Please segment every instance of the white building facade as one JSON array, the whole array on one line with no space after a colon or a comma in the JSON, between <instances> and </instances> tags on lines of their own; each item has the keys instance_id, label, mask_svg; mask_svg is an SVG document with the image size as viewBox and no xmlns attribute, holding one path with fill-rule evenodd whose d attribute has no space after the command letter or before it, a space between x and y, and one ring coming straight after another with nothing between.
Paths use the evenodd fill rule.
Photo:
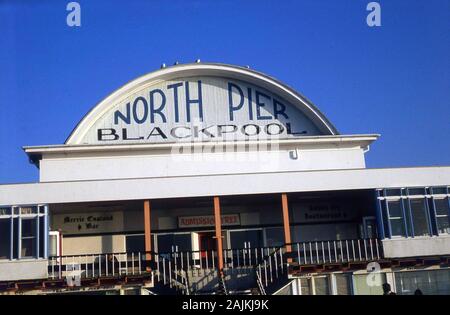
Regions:
<instances>
[{"instance_id":1,"label":"white building facade","mask_svg":"<svg viewBox=\"0 0 450 315\"><path fill-rule=\"evenodd\" d=\"M31 162L39 169L40 179L37 183L0 185L0 294L52 294L65 292L123 294L216 294L225 292L239 294L382 294L382 285L387 282L397 294L411 294L418 289L427 294L450 294L450 190L450 167L430 167L366 169L365 155L379 134L341 135L326 117L306 98L284 84L264 74L242 67L220 64L195 63L167 67L136 79L121 87L95 106L79 123L63 145L23 147Z\"/></svg>"}]
</instances>

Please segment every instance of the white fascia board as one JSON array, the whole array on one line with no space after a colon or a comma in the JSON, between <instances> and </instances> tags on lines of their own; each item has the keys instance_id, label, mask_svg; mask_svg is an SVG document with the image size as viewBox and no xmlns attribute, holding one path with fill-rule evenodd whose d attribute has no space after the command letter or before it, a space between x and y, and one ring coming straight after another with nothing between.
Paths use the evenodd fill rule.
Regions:
<instances>
[{"instance_id":1,"label":"white fascia board","mask_svg":"<svg viewBox=\"0 0 450 315\"><path fill-rule=\"evenodd\" d=\"M7 205L55 203L156 199L208 196L242 195L289 192L302 192L348 190L387 188L433 186L450 185L450 166L437 167L366 169L280 172L214 175L163 177L132 179L60 182L23 184L0 185L0 205Z\"/></svg>"},{"instance_id":2,"label":"white fascia board","mask_svg":"<svg viewBox=\"0 0 450 315\"><path fill-rule=\"evenodd\" d=\"M379 134L369 134L365 135L309 136L302 137L297 139L256 140L240 141L227 141L195 142L161 143L149 144L128 144L113 145L109 144L101 145L58 145L36 146L24 146L23 149L29 156L34 155L40 155L60 153L71 153L118 152L125 151L127 152L136 151L169 150L178 147L189 147L193 148L198 147L208 147L232 145L235 146L248 146L251 148L259 148L258 145L271 144L277 144L281 147L298 146L305 146L303 147L322 145L338 145L347 144L357 146L364 148L379 138Z\"/></svg>"}]
</instances>

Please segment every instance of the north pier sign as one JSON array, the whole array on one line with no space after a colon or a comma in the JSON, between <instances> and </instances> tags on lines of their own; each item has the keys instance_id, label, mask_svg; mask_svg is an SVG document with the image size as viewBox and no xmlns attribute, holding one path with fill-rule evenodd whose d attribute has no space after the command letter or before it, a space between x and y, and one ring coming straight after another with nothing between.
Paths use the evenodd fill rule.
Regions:
<instances>
[{"instance_id":1,"label":"north pier sign","mask_svg":"<svg viewBox=\"0 0 450 315\"><path fill-rule=\"evenodd\" d=\"M246 82L225 78L204 76L206 77L191 77L162 81L148 86L144 86L126 95L100 116L85 135L82 143L115 143L201 141L238 140L251 139L286 138L320 134L318 128L297 108L273 93L265 89Z\"/></svg>"}]
</instances>

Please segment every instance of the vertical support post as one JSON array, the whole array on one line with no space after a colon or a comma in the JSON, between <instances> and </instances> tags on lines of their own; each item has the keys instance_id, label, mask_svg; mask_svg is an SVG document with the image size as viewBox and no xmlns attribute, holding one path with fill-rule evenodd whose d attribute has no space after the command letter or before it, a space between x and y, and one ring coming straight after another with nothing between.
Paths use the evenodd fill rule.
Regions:
<instances>
[{"instance_id":1,"label":"vertical support post","mask_svg":"<svg viewBox=\"0 0 450 315\"><path fill-rule=\"evenodd\" d=\"M62 230L60 229L58 229L58 243L59 249L58 247L59 253L59 279L63 278L62 277L62 268L63 252L62 241L63 237L62 234Z\"/></svg>"},{"instance_id":2,"label":"vertical support post","mask_svg":"<svg viewBox=\"0 0 450 315\"><path fill-rule=\"evenodd\" d=\"M44 212L44 234L46 234L41 236L44 237L44 244L43 255L46 260L48 257L48 252L49 234L49 206L47 205L45 205Z\"/></svg>"},{"instance_id":3,"label":"vertical support post","mask_svg":"<svg viewBox=\"0 0 450 315\"><path fill-rule=\"evenodd\" d=\"M144 231L145 235L144 238L145 242L146 260L150 261L152 258L150 253L152 249L151 242L151 222L150 205L150 201L145 199L144 204ZM151 270L150 269L147 265L147 271Z\"/></svg>"},{"instance_id":4,"label":"vertical support post","mask_svg":"<svg viewBox=\"0 0 450 315\"><path fill-rule=\"evenodd\" d=\"M290 221L289 223L288 199L286 193L282 193L281 198L282 196L282 207L283 221L285 244L290 244L291 242ZM286 245L286 253L290 253L292 249L291 245Z\"/></svg>"},{"instance_id":5,"label":"vertical support post","mask_svg":"<svg viewBox=\"0 0 450 315\"><path fill-rule=\"evenodd\" d=\"M381 202L385 201L381 201L379 197L381 197L381 190L375 190L376 213L377 225L379 234L377 235L381 240L385 238L386 236L384 228L384 221Z\"/></svg>"},{"instance_id":6,"label":"vertical support post","mask_svg":"<svg viewBox=\"0 0 450 315\"><path fill-rule=\"evenodd\" d=\"M221 215L220 200L218 196L214 196L214 211L215 227L215 231L217 243L217 265L219 274L220 276L223 270L223 249L221 223Z\"/></svg>"}]
</instances>

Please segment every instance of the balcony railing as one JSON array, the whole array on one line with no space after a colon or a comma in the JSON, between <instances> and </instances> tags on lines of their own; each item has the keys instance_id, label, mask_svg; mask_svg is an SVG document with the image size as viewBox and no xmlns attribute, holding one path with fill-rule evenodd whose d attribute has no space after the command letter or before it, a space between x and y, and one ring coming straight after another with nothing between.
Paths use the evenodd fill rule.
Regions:
<instances>
[{"instance_id":1,"label":"balcony railing","mask_svg":"<svg viewBox=\"0 0 450 315\"><path fill-rule=\"evenodd\" d=\"M130 252L60 256L48 258L48 275L50 279L67 281L75 285L77 280L130 277L148 277L155 283L160 283L189 294L188 274L193 271L206 274L217 269L217 250L201 250L199 251L174 251L166 253L146 252ZM286 275L289 271L289 266L300 266L355 262L367 262L377 260L383 257L381 243L378 239L355 239L351 240L316 241L287 244L281 247L223 249L223 262L224 270L239 268L256 268L258 283L260 290L268 286L281 276ZM291 252L285 252L289 244Z\"/></svg>"},{"instance_id":2,"label":"balcony railing","mask_svg":"<svg viewBox=\"0 0 450 315\"><path fill-rule=\"evenodd\" d=\"M54 256L49 258L48 267L49 279L60 279L76 274L79 278L84 279L104 277L112 277L126 275L141 275L151 270L161 271L161 278L166 267L177 272L195 270L213 270L217 268L217 251L213 250L202 250L198 251L174 251L165 253L147 252L129 252L94 254L76 255ZM244 267L252 267L263 261L263 259L279 248L277 247L264 247L261 248L224 249L223 253L224 269L230 269Z\"/></svg>"},{"instance_id":3,"label":"balcony railing","mask_svg":"<svg viewBox=\"0 0 450 315\"><path fill-rule=\"evenodd\" d=\"M291 256L297 264L302 265L332 263L340 263L379 260L382 256L382 249L381 242L377 239L352 239L350 240L318 241L295 243L291 244L293 254Z\"/></svg>"},{"instance_id":4,"label":"balcony railing","mask_svg":"<svg viewBox=\"0 0 450 315\"><path fill-rule=\"evenodd\" d=\"M366 263L378 260L383 258L382 245L378 239L353 239L349 240L316 241L287 244L268 255L265 259L256 266L256 270L258 286L261 293L265 294L267 288L274 283L280 278L289 275L291 266L308 266L330 264L340 264L356 262Z\"/></svg>"}]
</instances>

